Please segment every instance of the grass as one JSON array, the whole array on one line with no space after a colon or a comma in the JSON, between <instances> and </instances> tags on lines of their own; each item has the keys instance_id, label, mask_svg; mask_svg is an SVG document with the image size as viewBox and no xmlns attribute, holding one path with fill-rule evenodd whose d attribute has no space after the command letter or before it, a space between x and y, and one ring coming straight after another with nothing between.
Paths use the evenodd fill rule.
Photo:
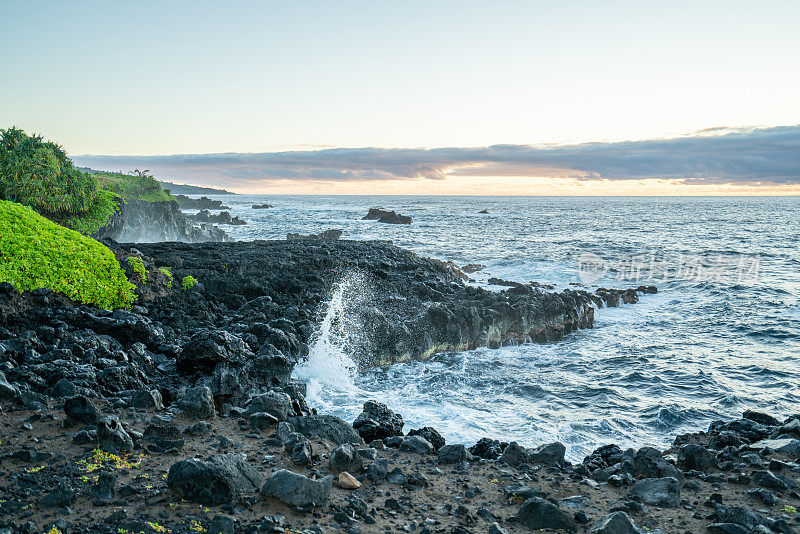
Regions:
<instances>
[{"instance_id":1,"label":"grass","mask_svg":"<svg viewBox=\"0 0 800 534\"><path fill-rule=\"evenodd\" d=\"M177 200L171 194L163 189L155 178L146 174L139 176L116 173L98 172L93 175L100 189L110 191L116 193L125 199L135 199L150 202L173 201Z\"/></svg>"},{"instance_id":2,"label":"grass","mask_svg":"<svg viewBox=\"0 0 800 534\"><path fill-rule=\"evenodd\" d=\"M77 232L58 225L21 204L0 200L0 282L8 282L20 291L42 288L63 292L72 299L106 309L124 308L129 310L136 298L132 291L136 287L129 282L111 250L100 243Z\"/></svg>"}]
</instances>

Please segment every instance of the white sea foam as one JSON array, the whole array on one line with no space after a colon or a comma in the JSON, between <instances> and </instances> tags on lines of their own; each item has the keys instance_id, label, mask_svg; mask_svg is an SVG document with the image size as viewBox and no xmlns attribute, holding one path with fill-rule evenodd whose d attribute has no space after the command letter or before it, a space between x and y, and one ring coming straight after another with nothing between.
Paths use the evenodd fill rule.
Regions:
<instances>
[{"instance_id":1,"label":"white sea foam","mask_svg":"<svg viewBox=\"0 0 800 534\"><path fill-rule=\"evenodd\" d=\"M368 341L363 339L363 330L358 309L366 301L369 290L364 276L357 272L350 272L334 285L330 298L326 303L325 313L311 341L308 358L296 366L293 373L294 378L304 381L308 384L307 400L315 407L328 406L338 397L352 397L358 393L354 380L359 368L354 358L355 349L364 345Z\"/></svg>"}]
</instances>

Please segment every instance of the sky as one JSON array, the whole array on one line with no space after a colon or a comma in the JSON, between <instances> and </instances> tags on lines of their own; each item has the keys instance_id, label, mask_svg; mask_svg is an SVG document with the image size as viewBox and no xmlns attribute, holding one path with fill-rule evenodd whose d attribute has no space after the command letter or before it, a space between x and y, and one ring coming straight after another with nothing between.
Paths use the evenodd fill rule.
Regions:
<instances>
[{"instance_id":1,"label":"sky","mask_svg":"<svg viewBox=\"0 0 800 534\"><path fill-rule=\"evenodd\" d=\"M61 2L0 2L0 33L14 52L0 57L0 128L14 125L61 143L77 163L107 170L151 169L159 179L226 187L239 192L293 193L524 194L800 194L800 97L800 31L800 1L552 2L433 2L204 2L90 2L65 0Z\"/></svg>"}]
</instances>

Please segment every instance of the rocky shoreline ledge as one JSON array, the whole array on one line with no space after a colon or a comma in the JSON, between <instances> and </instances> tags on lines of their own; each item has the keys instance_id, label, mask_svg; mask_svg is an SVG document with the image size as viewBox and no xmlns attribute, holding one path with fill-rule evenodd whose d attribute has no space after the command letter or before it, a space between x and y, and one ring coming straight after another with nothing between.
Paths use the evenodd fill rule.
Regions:
<instances>
[{"instance_id":1,"label":"rocky shoreline ledge","mask_svg":"<svg viewBox=\"0 0 800 534\"><path fill-rule=\"evenodd\" d=\"M137 532L527 532L544 529L602 532L792 532L796 513L800 415L781 421L750 411L741 420L713 423L707 433L679 436L671 450L601 448L575 466L564 459L564 445L553 443L530 449L487 437L472 447L447 443L433 428L405 429L401 415L371 401L353 423L317 413L304 400L304 384L291 380L292 367L306 356L316 326L331 307L325 303L339 290L345 324L338 325L362 367L426 358L438 352L529 341L552 342L579 328L591 328L596 307L633 303L654 288L552 291L533 283L494 292L464 284L465 274L449 264L424 258L385 243L326 240L207 244L163 243L128 245L107 242L131 280L137 280L138 301L131 311L101 311L44 289L20 294L6 283L0 287L0 533Z\"/></svg>"}]
</instances>

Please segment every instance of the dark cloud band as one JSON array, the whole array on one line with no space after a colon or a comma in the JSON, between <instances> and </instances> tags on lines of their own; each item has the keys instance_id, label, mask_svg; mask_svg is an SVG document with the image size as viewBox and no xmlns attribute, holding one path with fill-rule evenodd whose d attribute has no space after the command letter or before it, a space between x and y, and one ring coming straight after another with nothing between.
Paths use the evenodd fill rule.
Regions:
<instances>
[{"instance_id":1,"label":"dark cloud band","mask_svg":"<svg viewBox=\"0 0 800 534\"><path fill-rule=\"evenodd\" d=\"M800 184L800 125L780 127L745 129L710 128L692 136L638 141L550 146L506 145L425 149L413 148L343 148L265 153L234 153L150 156L78 156L73 159L80 165L106 170L150 169L159 177L202 183L245 185L272 180L348 181L420 179L442 179L449 175L464 176L533 176L568 177L586 180L677 179L687 183L726 184Z\"/></svg>"}]
</instances>

